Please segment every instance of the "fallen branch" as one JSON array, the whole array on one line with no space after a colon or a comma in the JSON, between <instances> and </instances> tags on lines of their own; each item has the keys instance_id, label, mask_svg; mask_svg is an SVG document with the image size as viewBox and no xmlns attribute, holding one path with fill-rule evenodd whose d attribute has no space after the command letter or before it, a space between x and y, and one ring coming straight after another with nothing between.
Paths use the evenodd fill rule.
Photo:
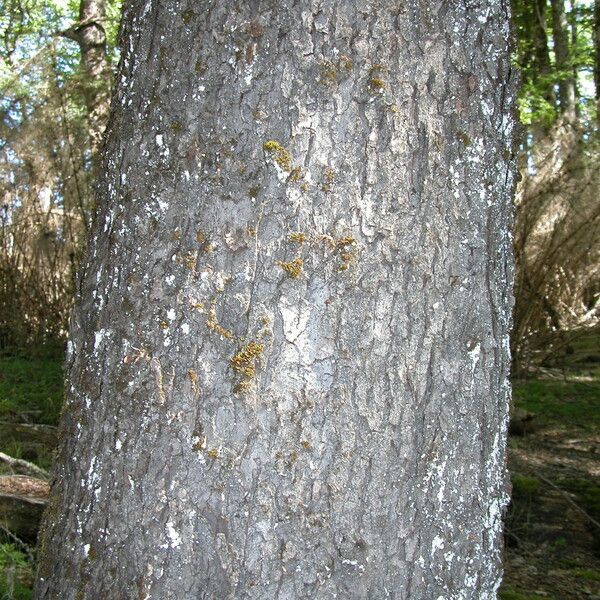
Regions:
<instances>
[{"instance_id":1,"label":"fallen branch","mask_svg":"<svg viewBox=\"0 0 600 600\"><path fill-rule=\"evenodd\" d=\"M49 473L45 470L30 462L25 460L12 457L4 453L0 452L0 464L5 464L17 474L26 475L46 481L49 481Z\"/></svg>"},{"instance_id":2,"label":"fallen branch","mask_svg":"<svg viewBox=\"0 0 600 600\"><path fill-rule=\"evenodd\" d=\"M28 557L32 563L35 559L34 548L22 540L10 530L0 523L0 532L1 532L16 545L19 546Z\"/></svg>"},{"instance_id":3,"label":"fallen branch","mask_svg":"<svg viewBox=\"0 0 600 600\"><path fill-rule=\"evenodd\" d=\"M596 527L600 530L600 523L590 515L570 497L570 494L562 489L550 480L538 473L534 468L530 470L542 481L557 491L579 512L584 516Z\"/></svg>"}]
</instances>

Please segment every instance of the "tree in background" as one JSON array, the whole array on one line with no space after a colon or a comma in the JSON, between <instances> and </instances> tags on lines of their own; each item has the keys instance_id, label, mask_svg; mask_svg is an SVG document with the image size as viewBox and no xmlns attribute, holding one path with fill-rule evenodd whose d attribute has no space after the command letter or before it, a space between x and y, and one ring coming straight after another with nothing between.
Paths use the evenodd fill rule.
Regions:
<instances>
[{"instance_id":1,"label":"tree in background","mask_svg":"<svg viewBox=\"0 0 600 600\"><path fill-rule=\"evenodd\" d=\"M510 6L499 0L476 4L413 1L214 3L209 7L190 0L165 3L136 0L126 5L122 56L85 276L74 315L68 360L68 389L55 485L42 542L36 598L439 598L494 599L500 582L501 512L507 499L504 462L512 269L511 230L513 90L508 43Z\"/></svg>"},{"instance_id":2,"label":"tree in background","mask_svg":"<svg viewBox=\"0 0 600 600\"><path fill-rule=\"evenodd\" d=\"M515 323L513 335L514 366L526 366L532 361L542 362L555 356L557 351L566 347L573 331L598 324L600 300L600 204L598 197L600 174L598 117L597 34L598 7L584 1L539 0L534 2L515 0L514 8L519 44L516 58L522 72L523 84L520 98L521 118L526 128L521 154L521 181L518 188L515 245L517 267Z\"/></svg>"},{"instance_id":3,"label":"tree in background","mask_svg":"<svg viewBox=\"0 0 600 600\"><path fill-rule=\"evenodd\" d=\"M82 0L81 6L52 1L32 2L6 0L0 3L0 56L1 60L0 83L2 91L0 117L0 348L59 341L63 338L74 289L75 274L92 213L92 185L99 156L99 143L106 120L110 87L110 61L113 56L119 7L117 2L104 3Z\"/></svg>"}]
</instances>

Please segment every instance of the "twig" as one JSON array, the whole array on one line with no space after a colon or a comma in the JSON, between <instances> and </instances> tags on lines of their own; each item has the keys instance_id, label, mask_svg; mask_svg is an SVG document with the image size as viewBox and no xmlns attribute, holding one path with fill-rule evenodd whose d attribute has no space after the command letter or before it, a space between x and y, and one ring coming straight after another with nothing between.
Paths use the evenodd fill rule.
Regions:
<instances>
[{"instance_id":1,"label":"twig","mask_svg":"<svg viewBox=\"0 0 600 600\"><path fill-rule=\"evenodd\" d=\"M600 530L600 523L590 515L571 498L569 494L562 489L550 480L539 474L534 468L530 470L542 481L557 491L579 512L583 515L594 525Z\"/></svg>"},{"instance_id":2,"label":"twig","mask_svg":"<svg viewBox=\"0 0 600 600\"><path fill-rule=\"evenodd\" d=\"M0 522L0 531L13 541L16 545L20 546L27 555L30 561L33 562L35 559L34 552L31 546L23 541L11 531L4 526Z\"/></svg>"}]
</instances>

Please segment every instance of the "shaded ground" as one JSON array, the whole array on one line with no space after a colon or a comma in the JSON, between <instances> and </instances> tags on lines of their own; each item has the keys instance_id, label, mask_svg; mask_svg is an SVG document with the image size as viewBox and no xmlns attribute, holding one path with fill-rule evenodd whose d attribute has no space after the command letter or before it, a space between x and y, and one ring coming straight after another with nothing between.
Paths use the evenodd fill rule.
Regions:
<instances>
[{"instance_id":1,"label":"shaded ground","mask_svg":"<svg viewBox=\"0 0 600 600\"><path fill-rule=\"evenodd\" d=\"M596 335L566 356L567 368L562 370L548 368L536 374L536 379L514 381L515 406L522 411L536 415L527 421L526 434L509 438L509 462L513 484L513 500L506 522L505 578L500 600L600 600L600 360L600 338ZM17 458L24 458L47 468L51 460L51 450L48 446L59 414L63 391L60 357L30 359L0 355L0 450ZM0 530L0 599L26 600L31 597L32 559L26 547L21 546Z\"/></svg>"},{"instance_id":2,"label":"shaded ground","mask_svg":"<svg viewBox=\"0 0 600 600\"><path fill-rule=\"evenodd\" d=\"M576 347L570 351L561 369L544 369L532 380L513 382L516 409L536 414L528 423L529 430L523 436L509 437L509 465L513 487L513 498L506 522L505 578L500 598L504 600L600 600L600 366L597 358L600 354L600 338L596 335L587 338L581 346L582 352Z\"/></svg>"}]
</instances>

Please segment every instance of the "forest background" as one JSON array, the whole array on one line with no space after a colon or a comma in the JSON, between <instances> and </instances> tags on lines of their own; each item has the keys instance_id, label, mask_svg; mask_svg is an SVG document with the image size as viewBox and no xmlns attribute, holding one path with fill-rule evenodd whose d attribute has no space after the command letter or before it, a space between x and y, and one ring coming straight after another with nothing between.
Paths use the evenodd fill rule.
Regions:
<instances>
[{"instance_id":1,"label":"forest background","mask_svg":"<svg viewBox=\"0 0 600 600\"><path fill-rule=\"evenodd\" d=\"M517 154L520 176L517 193L514 246L517 269L512 347L514 396L509 457L514 496L506 522L505 583L500 596L505 600L552 598L600 598L600 253L600 0L513 0L514 66L522 74L518 108L522 129ZM35 561L35 537L45 498L63 392L62 362L70 309L77 285L77 272L94 212L94 181L100 167L102 133L108 116L114 72L118 61L117 37L121 3L116 0L0 0L0 598L29 598Z\"/></svg>"}]
</instances>

